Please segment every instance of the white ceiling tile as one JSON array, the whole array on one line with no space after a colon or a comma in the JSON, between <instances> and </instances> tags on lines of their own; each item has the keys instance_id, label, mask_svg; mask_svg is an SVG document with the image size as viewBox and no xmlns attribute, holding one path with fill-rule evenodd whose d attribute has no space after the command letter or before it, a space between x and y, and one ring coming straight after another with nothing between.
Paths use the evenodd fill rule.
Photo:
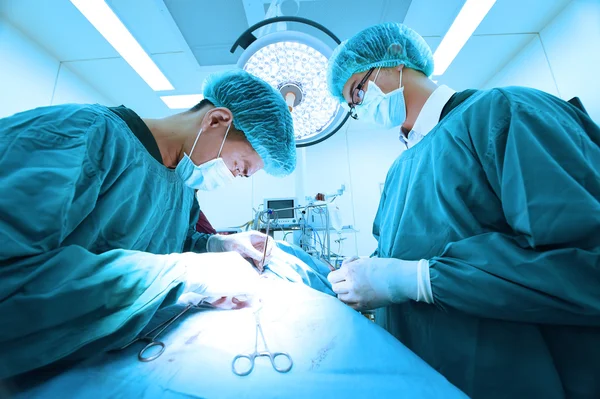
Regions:
<instances>
[{"instance_id":1,"label":"white ceiling tile","mask_svg":"<svg viewBox=\"0 0 600 399\"><path fill-rule=\"evenodd\" d=\"M210 0L164 0L164 3L179 27L190 48L217 45L232 45L239 35L248 28L246 16L242 1L222 0L218 1Z\"/></svg>"},{"instance_id":2,"label":"white ceiling tile","mask_svg":"<svg viewBox=\"0 0 600 399\"><path fill-rule=\"evenodd\" d=\"M524 33L539 33L571 0L498 0L477 29L473 34L501 34Z\"/></svg>"},{"instance_id":3,"label":"white ceiling tile","mask_svg":"<svg viewBox=\"0 0 600 399\"><path fill-rule=\"evenodd\" d=\"M455 59L448 69L445 74L438 79L438 84L445 84L457 90L462 90L470 88L480 88L488 81L503 67L525 47L536 35L528 34L518 34L514 35L494 35L472 36Z\"/></svg>"},{"instance_id":4,"label":"white ceiling tile","mask_svg":"<svg viewBox=\"0 0 600 399\"><path fill-rule=\"evenodd\" d=\"M177 94L190 94L201 93L202 84L205 78L211 73L235 68L236 64L226 65L221 65L205 66L201 67L188 61L184 53L175 53L171 54L156 54L151 57L167 77L175 88L173 92L163 93L168 95Z\"/></svg>"},{"instance_id":5,"label":"white ceiling tile","mask_svg":"<svg viewBox=\"0 0 600 399\"><path fill-rule=\"evenodd\" d=\"M404 23L405 24L423 36L443 36L447 31L458 14L463 5L466 0L413 0L408 10Z\"/></svg>"}]
</instances>

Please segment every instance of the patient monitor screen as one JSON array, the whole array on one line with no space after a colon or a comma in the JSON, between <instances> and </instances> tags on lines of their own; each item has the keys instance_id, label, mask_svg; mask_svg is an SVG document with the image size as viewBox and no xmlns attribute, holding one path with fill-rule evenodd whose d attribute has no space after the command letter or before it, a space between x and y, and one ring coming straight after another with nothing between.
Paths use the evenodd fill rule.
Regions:
<instances>
[{"instance_id":1,"label":"patient monitor screen","mask_svg":"<svg viewBox=\"0 0 600 399\"><path fill-rule=\"evenodd\" d=\"M272 210L276 212L279 219L294 219L294 202L293 198L288 200L275 200L267 201L267 207ZM275 218L275 213L273 213L269 218Z\"/></svg>"}]
</instances>

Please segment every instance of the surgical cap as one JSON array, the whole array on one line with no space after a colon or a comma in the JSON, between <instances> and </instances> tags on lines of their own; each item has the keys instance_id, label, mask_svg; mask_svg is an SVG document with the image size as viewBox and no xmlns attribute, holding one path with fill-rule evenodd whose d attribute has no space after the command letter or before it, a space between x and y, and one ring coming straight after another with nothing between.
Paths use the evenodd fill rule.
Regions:
<instances>
[{"instance_id":1,"label":"surgical cap","mask_svg":"<svg viewBox=\"0 0 600 399\"><path fill-rule=\"evenodd\" d=\"M267 173L276 176L282 176L289 175L296 167L296 157L295 140L292 116L282 95L266 82L240 69L236 69L212 74L205 80L203 87L203 96L217 107L223 107L229 109L233 116L233 124L239 131L243 132L248 141L264 162L264 168Z\"/></svg>"},{"instance_id":2,"label":"surgical cap","mask_svg":"<svg viewBox=\"0 0 600 399\"><path fill-rule=\"evenodd\" d=\"M343 88L352 75L369 70L374 67L395 67L402 64L409 68L417 70L429 76L433 73L434 65L433 56L430 48L422 37L417 33L403 24L390 22L372 26L362 31L340 44L334 51L329 60L327 77L329 89L332 95L344 103Z\"/></svg>"}]
</instances>

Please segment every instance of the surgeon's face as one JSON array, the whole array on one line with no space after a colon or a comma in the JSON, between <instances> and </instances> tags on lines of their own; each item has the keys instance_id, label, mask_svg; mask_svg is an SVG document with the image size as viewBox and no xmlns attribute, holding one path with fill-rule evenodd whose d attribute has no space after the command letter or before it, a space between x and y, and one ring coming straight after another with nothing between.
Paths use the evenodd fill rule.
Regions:
<instances>
[{"instance_id":1,"label":"surgeon's face","mask_svg":"<svg viewBox=\"0 0 600 399\"><path fill-rule=\"evenodd\" d=\"M377 67L370 75L367 80L363 82L362 90L366 93L369 87L369 83L377 79L376 83L383 93L388 93L395 90L399 87L399 71L405 66L399 65L398 67L382 68L377 75ZM357 73L351 76L344 86L342 93L346 103L350 104L352 103L356 104L358 99L352 97L356 97L357 88L369 72L368 70L363 72Z\"/></svg>"},{"instance_id":2,"label":"surgeon's face","mask_svg":"<svg viewBox=\"0 0 600 399\"><path fill-rule=\"evenodd\" d=\"M243 134L232 126L223 146L221 157L231 172L237 177L249 177L264 167L264 162L250 144Z\"/></svg>"},{"instance_id":3,"label":"surgeon's face","mask_svg":"<svg viewBox=\"0 0 600 399\"><path fill-rule=\"evenodd\" d=\"M214 159L219 155L219 150L222 144L222 149L220 155L227 167L235 177L249 177L264 167L264 162L248 141L243 133L233 126L233 116L230 111L224 108L212 108L203 116L202 127L203 131L198 140L197 148L192 155L192 161L197 165L201 165Z\"/></svg>"}]
</instances>

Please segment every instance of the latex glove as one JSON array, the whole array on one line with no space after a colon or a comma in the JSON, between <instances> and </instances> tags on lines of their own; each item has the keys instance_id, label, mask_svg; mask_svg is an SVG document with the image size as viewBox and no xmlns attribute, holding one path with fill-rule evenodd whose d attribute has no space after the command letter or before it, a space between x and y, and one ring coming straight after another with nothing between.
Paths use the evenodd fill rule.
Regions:
<instances>
[{"instance_id":1,"label":"latex glove","mask_svg":"<svg viewBox=\"0 0 600 399\"><path fill-rule=\"evenodd\" d=\"M183 294L194 293L204 297L220 298L225 297L240 297L251 298L256 293L259 282L259 276L255 269L240 254L233 252L207 253L202 254L192 253L182 254L186 267L186 285Z\"/></svg>"},{"instance_id":2,"label":"latex glove","mask_svg":"<svg viewBox=\"0 0 600 399\"><path fill-rule=\"evenodd\" d=\"M272 249L275 245L273 239L269 237L267 247L266 258L264 264L262 263L265 245L266 240L268 236L257 231L249 231L230 235L214 235L209 238L207 244L207 248L208 252L226 252L231 251L236 252L244 257L252 260L260 272L262 272L265 264L269 261Z\"/></svg>"},{"instance_id":3,"label":"latex glove","mask_svg":"<svg viewBox=\"0 0 600 399\"><path fill-rule=\"evenodd\" d=\"M351 258L343 263L340 269L329 274L328 279L332 284L332 289L338 296L340 300L357 310L370 310L410 300L416 300L433 303L429 278L429 266L427 260L415 261L407 261L391 258Z\"/></svg>"}]
</instances>

